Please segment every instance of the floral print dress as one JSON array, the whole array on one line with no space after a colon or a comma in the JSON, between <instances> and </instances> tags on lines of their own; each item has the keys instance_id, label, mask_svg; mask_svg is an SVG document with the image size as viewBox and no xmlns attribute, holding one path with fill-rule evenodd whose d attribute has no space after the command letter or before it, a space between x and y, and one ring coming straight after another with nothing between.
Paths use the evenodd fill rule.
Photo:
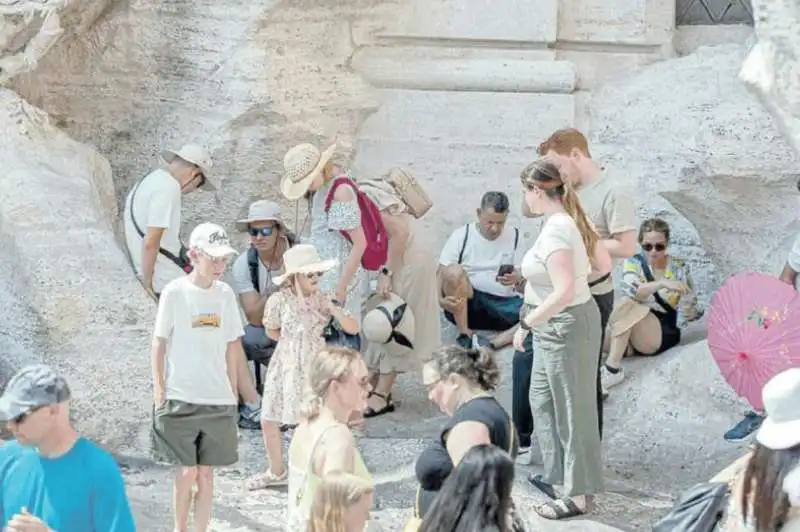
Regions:
<instances>
[{"instance_id":1,"label":"floral print dress","mask_svg":"<svg viewBox=\"0 0 800 532\"><path fill-rule=\"evenodd\" d=\"M300 422L300 410L309 391L307 371L313 358L325 345L323 330L330 318L327 295L319 292L300 299L290 288L285 288L272 295L267 301L264 316L264 325L267 330L280 329L280 337L269 364L264 381L261 416L263 420L273 421L283 424L296 424Z\"/></svg>"},{"instance_id":2,"label":"floral print dress","mask_svg":"<svg viewBox=\"0 0 800 532\"><path fill-rule=\"evenodd\" d=\"M353 245L339 232L343 230L353 230L361 226L361 214L357 201L342 202L332 201L330 211L325 212L325 204L333 183L342 177L348 177L355 181L351 176L341 176L331 180L314 194L311 212L310 240L317 250L322 259L338 259L338 265L324 274L320 280L320 289L333 297L342 271ZM360 322L361 311L368 289L367 273L360 265L348 286L345 309Z\"/></svg>"}]
</instances>

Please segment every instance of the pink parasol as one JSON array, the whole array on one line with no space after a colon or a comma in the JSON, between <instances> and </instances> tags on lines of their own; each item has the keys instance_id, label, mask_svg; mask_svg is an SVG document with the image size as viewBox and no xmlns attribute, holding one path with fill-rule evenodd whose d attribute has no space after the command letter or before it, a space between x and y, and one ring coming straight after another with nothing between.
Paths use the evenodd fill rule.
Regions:
<instances>
[{"instance_id":1,"label":"pink parasol","mask_svg":"<svg viewBox=\"0 0 800 532\"><path fill-rule=\"evenodd\" d=\"M800 366L800 301L793 287L773 277L757 273L742 273L729 278L713 296L707 322L709 348L724 378L738 394L748 400L754 409L763 410L762 388L771 377L788 368Z\"/></svg>"}]
</instances>

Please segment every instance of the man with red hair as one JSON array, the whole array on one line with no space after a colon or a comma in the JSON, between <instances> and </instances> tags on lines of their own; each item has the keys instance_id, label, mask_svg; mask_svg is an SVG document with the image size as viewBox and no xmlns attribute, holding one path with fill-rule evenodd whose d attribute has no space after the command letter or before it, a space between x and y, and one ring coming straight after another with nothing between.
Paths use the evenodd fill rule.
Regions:
<instances>
[{"instance_id":1,"label":"man with red hair","mask_svg":"<svg viewBox=\"0 0 800 532\"><path fill-rule=\"evenodd\" d=\"M556 165L568 184L576 190L584 210L593 223L601 239L600 243L606 247L615 263L632 256L637 252L636 232L637 228L636 213L631 193L615 181L606 176L602 168L592 159L586 137L578 129L566 128L555 131L548 139L541 143L538 149L539 154ZM614 287L610 273L590 280L590 286L601 313L602 327L604 335L614 305ZM619 384L625 378L622 367L610 367L602 363L602 349L599 355L601 361L598 376L598 413L601 435L603 426L602 403L605 388ZM522 210L526 216L533 216L524 205Z\"/></svg>"}]
</instances>

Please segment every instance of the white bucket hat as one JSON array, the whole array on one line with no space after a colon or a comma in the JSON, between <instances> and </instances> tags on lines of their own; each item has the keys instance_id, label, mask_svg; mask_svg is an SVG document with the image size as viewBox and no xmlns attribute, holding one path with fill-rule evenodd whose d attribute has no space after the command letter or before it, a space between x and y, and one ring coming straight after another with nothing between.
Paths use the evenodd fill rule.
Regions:
<instances>
[{"instance_id":1,"label":"white bucket hat","mask_svg":"<svg viewBox=\"0 0 800 532\"><path fill-rule=\"evenodd\" d=\"M243 219L238 220L235 225L236 230L240 232L247 232L250 224L255 222L274 221L281 225L283 224L280 214L281 210L280 206L276 203L268 200L259 200L252 203L249 207L247 217Z\"/></svg>"},{"instance_id":2,"label":"white bucket hat","mask_svg":"<svg viewBox=\"0 0 800 532\"><path fill-rule=\"evenodd\" d=\"M767 416L757 433L756 438L759 443L772 450L781 450L790 448L800 444L800 368L792 368L779 373L767 382L763 389L762 394L765 411Z\"/></svg>"},{"instance_id":3,"label":"white bucket hat","mask_svg":"<svg viewBox=\"0 0 800 532\"><path fill-rule=\"evenodd\" d=\"M391 356L406 354L414 349L415 331L415 319L411 309L404 300L394 293L390 293L389 297L385 299L376 295L370 298L366 304L366 312L362 321L362 334L367 341L378 344Z\"/></svg>"},{"instance_id":4,"label":"white bucket hat","mask_svg":"<svg viewBox=\"0 0 800 532\"><path fill-rule=\"evenodd\" d=\"M292 201L300 199L308 190L312 182L323 170L334 154L336 149L336 143L330 146L322 152L312 144L304 143L291 148L284 156L284 175L281 182L281 193L288 199Z\"/></svg>"},{"instance_id":5,"label":"white bucket hat","mask_svg":"<svg viewBox=\"0 0 800 532\"><path fill-rule=\"evenodd\" d=\"M190 248L198 250L214 258L220 258L237 254L236 250L230 245L230 241L226 232L221 226L211 223L201 223L192 232L189 240Z\"/></svg>"},{"instance_id":6,"label":"white bucket hat","mask_svg":"<svg viewBox=\"0 0 800 532\"><path fill-rule=\"evenodd\" d=\"M306 274L316 272L324 272L329 270L336 266L338 262L334 259L322 260L314 246L307 244L299 244L288 249L283 255L284 267L284 274L273 278L273 282L277 285L281 285L291 274Z\"/></svg>"},{"instance_id":7,"label":"white bucket hat","mask_svg":"<svg viewBox=\"0 0 800 532\"><path fill-rule=\"evenodd\" d=\"M218 184L212 180L211 175L213 164L212 160L208 151L201 146L194 144L186 144L178 151L174 151L169 149L161 151L161 156L167 164L171 164L176 157L195 165L200 169L204 177L204 183L200 188L204 190L217 190Z\"/></svg>"}]
</instances>

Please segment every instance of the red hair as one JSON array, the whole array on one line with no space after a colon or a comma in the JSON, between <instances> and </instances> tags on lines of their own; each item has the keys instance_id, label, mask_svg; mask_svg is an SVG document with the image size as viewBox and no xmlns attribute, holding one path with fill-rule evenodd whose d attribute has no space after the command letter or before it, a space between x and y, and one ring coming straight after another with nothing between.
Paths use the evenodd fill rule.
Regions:
<instances>
[{"instance_id":1,"label":"red hair","mask_svg":"<svg viewBox=\"0 0 800 532\"><path fill-rule=\"evenodd\" d=\"M544 156L551 150L558 154L564 156L568 156L572 153L573 149L577 149L586 157L591 158L587 140L584 134L574 128L564 128L556 131L545 141L540 144L538 150L539 155Z\"/></svg>"}]
</instances>

